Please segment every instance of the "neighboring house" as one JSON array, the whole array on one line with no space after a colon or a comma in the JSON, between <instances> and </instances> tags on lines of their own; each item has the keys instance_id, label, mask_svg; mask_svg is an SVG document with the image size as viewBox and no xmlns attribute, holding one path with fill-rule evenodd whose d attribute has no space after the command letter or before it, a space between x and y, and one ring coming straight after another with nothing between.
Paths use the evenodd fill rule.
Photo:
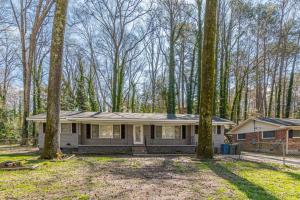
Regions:
<instances>
[{"instance_id":1,"label":"neighboring house","mask_svg":"<svg viewBox=\"0 0 300 200\"><path fill-rule=\"evenodd\" d=\"M63 151L77 151L80 153L166 153L194 153L198 139L197 132L199 116L194 115L184 114L178 115L135 113L110 113L104 112L100 113L92 112L64 112L62 111L60 115L60 145ZM216 117L214 117L212 122L214 130L213 137L213 143L215 148L219 148L224 141L224 127L228 125L233 125L233 122ZM37 123L39 138L38 137L39 148L43 148L44 140L46 114L39 114L28 118L28 120Z\"/></svg>"},{"instance_id":2,"label":"neighboring house","mask_svg":"<svg viewBox=\"0 0 300 200\"><path fill-rule=\"evenodd\" d=\"M233 135L233 142L241 143L241 148L245 150L259 150L257 149L267 152L272 152L282 153L284 147L287 154L300 154L300 119L287 119L265 118L250 118L237 126L227 133ZM281 145L276 145L277 144L283 144Z\"/></svg>"}]
</instances>

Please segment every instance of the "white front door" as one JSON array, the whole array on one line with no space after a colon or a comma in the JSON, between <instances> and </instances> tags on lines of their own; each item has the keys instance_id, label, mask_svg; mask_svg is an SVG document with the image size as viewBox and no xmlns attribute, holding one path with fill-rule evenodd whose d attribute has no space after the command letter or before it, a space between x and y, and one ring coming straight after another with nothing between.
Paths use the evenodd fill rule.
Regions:
<instances>
[{"instance_id":1,"label":"white front door","mask_svg":"<svg viewBox=\"0 0 300 200\"><path fill-rule=\"evenodd\" d=\"M144 139L143 134L143 125L134 125L133 128L133 134L134 144L143 144L144 140L143 137Z\"/></svg>"}]
</instances>

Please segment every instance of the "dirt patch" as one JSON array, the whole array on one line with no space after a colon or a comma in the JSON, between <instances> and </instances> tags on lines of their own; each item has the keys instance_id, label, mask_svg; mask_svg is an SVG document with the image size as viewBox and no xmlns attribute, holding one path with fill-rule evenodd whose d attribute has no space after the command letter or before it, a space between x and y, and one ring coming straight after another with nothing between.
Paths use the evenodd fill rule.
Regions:
<instances>
[{"instance_id":1,"label":"dirt patch","mask_svg":"<svg viewBox=\"0 0 300 200\"><path fill-rule=\"evenodd\" d=\"M110 161L104 164L96 164L92 161L84 158L82 159L90 164L90 168L89 172L94 174L94 176L90 177L90 182L95 184L99 181L104 180L105 190L93 190L88 193L90 197L105 199L189 199L197 199L210 196L208 195L220 186L220 182L215 180L217 179L213 173L207 174L207 172L202 174L190 157L128 157L125 162L118 162Z\"/></svg>"}]
</instances>

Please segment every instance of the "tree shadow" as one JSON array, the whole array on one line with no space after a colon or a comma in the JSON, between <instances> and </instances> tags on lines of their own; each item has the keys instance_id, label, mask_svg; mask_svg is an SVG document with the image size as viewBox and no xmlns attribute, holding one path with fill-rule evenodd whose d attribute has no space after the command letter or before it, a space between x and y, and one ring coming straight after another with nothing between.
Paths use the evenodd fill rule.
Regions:
<instances>
[{"instance_id":1,"label":"tree shadow","mask_svg":"<svg viewBox=\"0 0 300 200\"><path fill-rule=\"evenodd\" d=\"M284 173L286 173L286 174L298 181L300 181L300 174L288 171Z\"/></svg>"},{"instance_id":2,"label":"tree shadow","mask_svg":"<svg viewBox=\"0 0 300 200\"><path fill-rule=\"evenodd\" d=\"M253 183L229 170L226 166L224 166L221 164L216 162L206 161L207 162L207 166L217 175L222 178L228 181L235 186L242 192L250 199L260 199L277 200L279 199L267 191L262 187ZM272 166L266 165L262 165L262 167L269 169L273 169Z\"/></svg>"}]
</instances>

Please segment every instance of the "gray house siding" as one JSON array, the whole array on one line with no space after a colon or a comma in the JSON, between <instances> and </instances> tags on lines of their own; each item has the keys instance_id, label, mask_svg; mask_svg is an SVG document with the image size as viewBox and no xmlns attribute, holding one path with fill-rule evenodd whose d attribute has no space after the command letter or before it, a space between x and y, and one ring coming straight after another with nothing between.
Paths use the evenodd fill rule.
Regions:
<instances>
[{"instance_id":1,"label":"gray house siding","mask_svg":"<svg viewBox=\"0 0 300 200\"><path fill-rule=\"evenodd\" d=\"M155 139L151 138L151 125L143 125L144 143L141 145L135 145L133 142L133 124L125 124L125 139L117 138L106 139L94 138L87 139L86 134L86 123L77 123L76 127L77 129L76 134L72 132L72 123L64 123L60 136L61 146L62 150L66 152L77 149L79 153L113 154L132 154L132 146L145 146L148 153L156 154L159 153L171 154L176 153L182 153L186 154L191 153L195 153L196 146L197 142L197 135L195 135L195 125L186 125L186 138L174 139L167 139L157 138L155 133ZM220 136L213 132L213 141L215 147L219 147L224 141L224 126L222 126L222 133ZM38 136L40 150L43 148L44 142L43 123L39 122L37 126L38 127L39 137ZM114 125L120 125L119 123Z\"/></svg>"},{"instance_id":2,"label":"gray house siding","mask_svg":"<svg viewBox=\"0 0 300 200\"><path fill-rule=\"evenodd\" d=\"M78 148L78 136L80 133L80 131L79 124L76 124L76 133L72 133L72 123L67 123L63 124L67 127L66 131L61 133L60 136L60 144L61 148ZM37 124L38 130L38 140L39 148L41 148L41 150L44 146L44 141L45 133L43 133L43 123L39 123Z\"/></svg>"},{"instance_id":3,"label":"gray house siding","mask_svg":"<svg viewBox=\"0 0 300 200\"><path fill-rule=\"evenodd\" d=\"M192 134L191 129L192 131L192 127L191 125L187 125L186 134L186 139L164 139L155 137L153 140L151 137L151 126L149 125L144 125L144 138L145 136L146 145L192 145Z\"/></svg>"},{"instance_id":4,"label":"gray house siding","mask_svg":"<svg viewBox=\"0 0 300 200\"><path fill-rule=\"evenodd\" d=\"M80 145L132 145L133 143L133 137L132 133L133 129L133 125L125 125L125 139L121 139L111 138L112 139L92 138L88 139L86 135L86 124L81 124L81 141ZM115 124L118 125L120 124Z\"/></svg>"}]
</instances>

